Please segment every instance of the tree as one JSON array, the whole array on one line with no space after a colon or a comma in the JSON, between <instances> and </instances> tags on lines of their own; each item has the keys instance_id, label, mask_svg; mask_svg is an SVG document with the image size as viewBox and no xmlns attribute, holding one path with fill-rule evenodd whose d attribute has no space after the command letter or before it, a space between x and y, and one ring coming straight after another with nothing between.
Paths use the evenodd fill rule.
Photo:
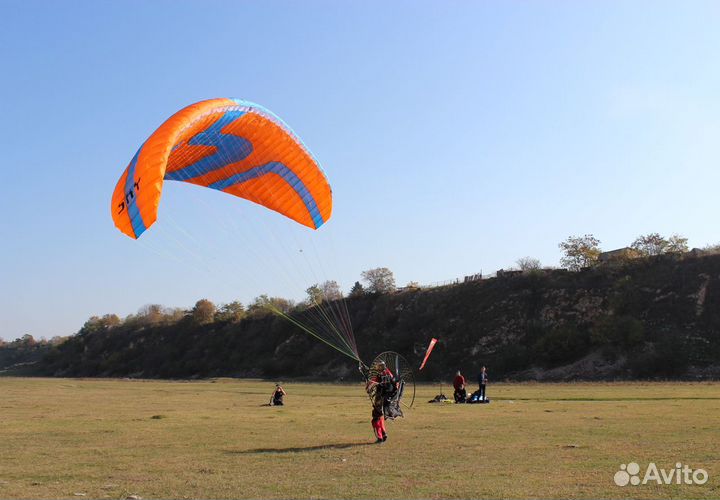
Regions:
<instances>
[{"instance_id":1,"label":"tree","mask_svg":"<svg viewBox=\"0 0 720 500\"><path fill-rule=\"evenodd\" d=\"M212 322L214 320L216 312L216 306L210 301L206 299L199 299L196 303L192 311L192 317L193 321L199 324L204 324Z\"/></svg>"},{"instance_id":2,"label":"tree","mask_svg":"<svg viewBox=\"0 0 720 500\"><path fill-rule=\"evenodd\" d=\"M57 346L67 341L70 337L66 336L54 336L49 340L49 344L53 346Z\"/></svg>"},{"instance_id":3,"label":"tree","mask_svg":"<svg viewBox=\"0 0 720 500\"><path fill-rule=\"evenodd\" d=\"M323 302L323 292L318 284L314 284L305 290L308 297L307 301L309 306L318 305Z\"/></svg>"},{"instance_id":4,"label":"tree","mask_svg":"<svg viewBox=\"0 0 720 500\"><path fill-rule=\"evenodd\" d=\"M395 291L396 287L393 273L388 268L382 267L384 268L376 268L361 272L362 279L368 283L368 291L371 293L387 293Z\"/></svg>"},{"instance_id":5,"label":"tree","mask_svg":"<svg viewBox=\"0 0 720 500\"><path fill-rule=\"evenodd\" d=\"M541 264L540 260L533 258L528 256L521 258L516 261L519 269L523 271L536 270L541 269Z\"/></svg>"},{"instance_id":6,"label":"tree","mask_svg":"<svg viewBox=\"0 0 720 500\"><path fill-rule=\"evenodd\" d=\"M246 314L244 305L238 300L225 304L221 307L219 312L217 315L217 319L224 321L230 321L234 322L242 320Z\"/></svg>"},{"instance_id":7,"label":"tree","mask_svg":"<svg viewBox=\"0 0 720 500\"><path fill-rule=\"evenodd\" d=\"M306 291L308 298L307 302L309 306L318 305L325 301L332 301L341 299L343 296L339 286L337 282L333 280L328 280L319 285L315 284L308 288Z\"/></svg>"},{"instance_id":8,"label":"tree","mask_svg":"<svg viewBox=\"0 0 720 500\"><path fill-rule=\"evenodd\" d=\"M668 241L657 233L652 233L639 236L630 246L642 256L654 256L663 254L667 251Z\"/></svg>"},{"instance_id":9,"label":"tree","mask_svg":"<svg viewBox=\"0 0 720 500\"><path fill-rule=\"evenodd\" d=\"M266 294L262 294L254 299L253 303L248 308L248 315L256 318L264 316L274 312L279 312L285 314L291 312L295 305L294 301L278 297L270 297Z\"/></svg>"},{"instance_id":10,"label":"tree","mask_svg":"<svg viewBox=\"0 0 720 500\"><path fill-rule=\"evenodd\" d=\"M168 324L172 324L176 323L181 320L187 316L187 311L182 308L173 307L175 308L163 308L163 322Z\"/></svg>"},{"instance_id":11,"label":"tree","mask_svg":"<svg viewBox=\"0 0 720 500\"><path fill-rule=\"evenodd\" d=\"M702 250L707 253L711 254L720 253L720 243L715 243L717 244L709 244L705 246Z\"/></svg>"},{"instance_id":12,"label":"tree","mask_svg":"<svg viewBox=\"0 0 720 500\"><path fill-rule=\"evenodd\" d=\"M120 319L116 314L106 314L101 317L95 316L91 316L84 324L78 333L82 335L104 331L106 331L122 323Z\"/></svg>"},{"instance_id":13,"label":"tree","mask_svg":"<svg viewBox=\"0 0 720 500\"><path fill-rule=\"evenodd\" d=\"M101 325L105 328L109 329L121 325L121 319L115 314L104 314L100 319Z\"/></svg>"},{"instance_id":14,"label":"tree","mask_svg":"<svg viewBox=\"0 0 720 500\"><path fill-rule=\"evenodd\" d=\"M156 304L149 304L142 307L138 312L138 318L139 322L146 325L150 325L157 324L163 322L165 318L164 309L162 305Z\"/></svg>"},{"instance_id":15,"label":"tree","mask_svg":"<svg viewBox=\"0 0 720 500\"><path fill-rule=\"evenodd\" d=\"M351 289L349 295L351 297L360 297L364 295L365 291L362 285L359 281L356 281L352 288Z\"/></svg>"},{"instance_id":16,"label":"tree","mask_svg":"<svg viewBox=\"0 0 720 500\"><path fill-rule=\"evenodd\" d=\"M668 240L657 233L652 233L639 236L630 246L642 256L653 256L671 253L684 253L688 251L687 239L677 234L672 235Z\"/></svg>"},{"instance_id":17,"label":"tree","mask_svg":"<svg viewBox=\"0 0 720 500\"><path fill-rule=\"evenodd\" d=\"M255 318L265 316L271 313L267 306L269 299L268 295L262 294L254 299L252 303L248 306L247 311L249 317Z\"/></svg>"},{"instance_id":18,"label":"tree","mask_svg":"<svg viewBox=\"0 0 720 500\"><path fill-rule=\"evenodd\" d=\"M320 285L322 295L325 300L332 301L342 299L343 295L339 285L336 281L332 280L327 280Z\"/></svg>"},{"instance_id":19,"label":"tree","mask_svg":"<svg viewBox=\"0 0 720 500\"><path fill-rule=\"evenodd\" d=\"M280 297L269 297L267 304L275 309L280 311L285 314L287 314L291 312L295 306L295 302L293 300L287 299Z\"/></svg>"},{"instance_id":20,"label":"tree","mask_svg":"<svg viewBox=\"0 0 720 500\"><path fill-rule=\"evenodd\" d=\"M685 253L689 251L687 243L687 239L677 234L673 234L668 240L668 244L665 252L672 253Z\"/></svg>"},{"instance_id":21,"label":"tree","mask_svg":"<svg viewBox=\"0 0 720 500\"><path fill-rule=\"evenodd\" d=\"M581 237L573 236L568 237L566 241L560 243L559 246L564 254L560 261L562 266L572 271L578 271L583 268L591 266L597 263L601 250L599 247L600 241L591 234L587 234Z\"/></svg>"},{"instance_id":22,"label":"tree","mask_svg":"<svg viewBox=\"0 0 720 500\"><path fill-rule=\"evenodd\" d=\"M25 348L30 348L35 347L38 343L31 334L26 334L21 337L22 338L16 339L16 341L15 342L19 344L20 347Z\"/></svg>"}]
</instances>

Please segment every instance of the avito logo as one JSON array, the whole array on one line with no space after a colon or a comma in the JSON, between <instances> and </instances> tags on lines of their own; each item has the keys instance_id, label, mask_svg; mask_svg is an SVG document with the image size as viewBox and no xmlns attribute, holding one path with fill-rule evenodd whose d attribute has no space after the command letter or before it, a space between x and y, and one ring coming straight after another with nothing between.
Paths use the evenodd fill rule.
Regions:
<instances>
[{"instance_id":1,"label":"avito logo","mask_svg":"<svg viewBox=\"0 0 720 500\"><path fill-rule=\"evenodd\" d=\"M656 464L652 462L648 464L647 468L641 478L641 469L639 463L631 462L627 464L621 464L620 469L614 476L614 481L616 485L623 487L629 485L637 486L652 483L660 485L682 484L691 485L703 485L708 481L709 477L707 471L703 469L693 469L687 465L676 463L674 468L666 469L658 468Z\"/></svg>"}]
</instances>

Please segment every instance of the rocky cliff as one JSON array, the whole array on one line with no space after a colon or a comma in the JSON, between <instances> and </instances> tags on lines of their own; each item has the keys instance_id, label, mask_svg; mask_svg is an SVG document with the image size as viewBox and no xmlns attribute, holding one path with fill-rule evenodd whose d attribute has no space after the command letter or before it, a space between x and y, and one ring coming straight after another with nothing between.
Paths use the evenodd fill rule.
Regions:
<instances>
[{"instance_id":1,"label":"rocky cliff","mask_svg":"<svg viewBox=\"0 0 720 500\"><path fill-rule=\"evenodd\" d=\"M440 340L420 380L448 380L458 368L472 378L486 364L493 379L552 380L655 378L703 379L720 377L720 255L703 256L661 256L588 269L577 273L561 270L533 271L430 289L407 290L385 295L371 295L346 300L361 356L367 363L377 353L388 349L402 353L417 367L431 336ZM126 325L79 335L48 351L32 368L34 374L65 376L201 377L218 376L355 379L356 364L279 317L269 316L235 322L215 322L199 326L186 319L173 324L134 327Z\"/></svg>"}]
</instances>

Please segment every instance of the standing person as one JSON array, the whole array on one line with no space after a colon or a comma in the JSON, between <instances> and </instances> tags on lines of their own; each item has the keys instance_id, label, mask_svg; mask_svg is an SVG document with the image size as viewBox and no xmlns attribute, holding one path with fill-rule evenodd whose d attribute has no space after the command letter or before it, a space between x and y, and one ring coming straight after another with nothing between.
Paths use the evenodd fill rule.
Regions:
<instances>
[{"instance_id":1,"label":"standing person","mask_svg":"<svg viewBox=\"0 0 720 500\"><path fill-rule=\"evenodd\" d=\"M361 369L367 378L366 390L371 397L373 407L372 410L372 419L371 421L377 444L387 440L387 434L385 426L385 415L388 411L388 402L397 389L396 382L393 374L384 361L380 360L373 367L373 369L366 372Z\"/></svg>"},{"instance_id":2,"label":"standing person","mask_svg":"<svg viewBox=\"0 0 720 500\"><path fill-rule=\"evenodd\" d=\"M373 406L372 413L372 418L371 422L376 439L375 443L378 444L382 443L386 441L388 436L386 430L384 417L382 409L379 409L375 406Z\"/></svg>"},{"instance_id":3,"label":"standing person","mask_svg":"<svg viewBox=\"0 0 720 500\"><path fill-rule=\"evenodd\" d=\"M485 366L482 366L480 373L478 377L479 387L479 396L481 401L484 401L486 397L485 394L486 390L486 386L488 379L486 368Z\"/></svg>"},{"instance_id":4,"label":"standing person","mask_svg":"<svg viewBox=\"0 0 720 500\"><path fill-rule=\"evenodd\" d=\"M377 367L378 376L380 383L387 384L391 384L395 382L394 376L391 370L387 367L386 362L382 360L378 362Z\"/></svg>"},{"instance_id":5,"label":"standing person","mask_svg":"<svg viewBox=\"0 0 720 500\"><path fill-rule=\"evenodd\" d=\"M381 360L374 365L374 375L371 376L367 375L366 391L372 396L373 401L373 405L381 409L385 415L384 407L395 394L398 388L398 384L391 370L387 367L385 362Z\"/></svg>"},{"instance_id":6,"label":"standing person","mask_svg":"<svg viewBox=\"0 0 720 500\"><path fill-rule=\"evenodd\" d=\"M286 394L286 393L279 383L276 386L274 391L271 397L271 405L278 406L284 406L283 398Z\"/></svg>"},{"instance_id":7,"label":"standing person","mask_svg":"<svg viewBox=\"0 0 720 500\"><path fill-rule=\"evenodd\" d=\"M453 381L454 393L454 399L456 403L465 403L467 395L467 390L466 392L465 385L466 381L460 370L458 370L455 377Z\"/></svg>"}]
</instances>

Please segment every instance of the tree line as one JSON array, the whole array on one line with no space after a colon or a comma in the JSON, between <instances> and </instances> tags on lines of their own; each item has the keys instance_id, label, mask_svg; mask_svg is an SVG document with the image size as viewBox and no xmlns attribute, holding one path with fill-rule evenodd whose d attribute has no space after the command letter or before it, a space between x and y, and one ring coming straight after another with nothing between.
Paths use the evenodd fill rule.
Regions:
<instances>
[{"instance_id":1,"label":"tree line","mask_svg":"<svg viewBox=\"0 0 720 500\"><path fill-rule=\"evenodd\" d=\"M198 300L190 310L156 304L145 305L136 313L121 319L116 313L90 317L77 334L82 334L110 329L120 325L132 327L173 324L187 318L195 324L207 324L215 321L236 322L246 318L260 318L271 314L273 309L287 314L304 311L327 301L340 300L345 296L337 282L333 280L313 284L306 289L306 298L298 302L291 299L261 294L246 306L240 300L218 305L205 298ZM639 258L670 254L683 254L689 251L686 238L677 234L665 238L656 232L637 237L632 243L613 258L617 263ZM600 246L600 240L590 233L582 236L571 236L559 244L562 254L560 266L574 272L597 265L603 252ZM394 274L388 267L378 267L361 272L361 280L355 282L347 294L349 298L391 293L397 290ZM29 333L11 342L0 341L0 348L27 349L47 345L58 345L69 337L56 336L49 340L37 340ZM530 257L523 257L516 261L517 269L524 271L540 270L542 266L540 260ZM706 253L720 253L720 244L706 246L702 250ZM420 288L416 282L411 282L407 288Z\"/></svg>"},{"instance_id":2,"label":"tree line","mask_svg":"<svg viewBox=\"0 0 720 500\"><path fill-rule=\"evenodd\" d=\"M664 255L681 255L689 252L688 239L676 233L666 238L658 233L650 233L645 235L640 235L627 247L615 250L611 259L615 262L627 262L634 259ZM600 246L601 241L592 234L586 234L582 236L570 236L558 245L562 253L560 261L560 267L572 271L578 271L598 265L603 251ZM538 259L530 257L524 257L515 261L519 270L525 271L541 269L542 265ZM700 250L705 254L720 253L720 243L706 246Z\"/></svg>"},{"instance_id":3,"label":"tree line","mask_svg":"<svg viewBox=\"0 0 720 500\"><path fill-rule=\"evenodd\" d=\"M187 321L199 325L215 322L238 322L246 318L256 319L273 314L272 310L278 310L286 314L303 311L327 301L341 300L344 296L338 283L332 279L324 282L313 284L306 289L306 298L296 303L294 300L263 294L257 297L247 306L238 300L218 305L205 298L198 300L191 309L168 307L158 304L149 304L140 308L137 313L121 318L116 314L93 315L83 325L76 334L81 336L110 330L119 326L135 329L151 326L158 326L176 324L181 321ZM351 298L389 293L397 289L392 271L385 267L366 270L361 273L361 281L356 281L347 295ZM57 336L49 340L42 339L36 340L31 334L27 334L11 342L0 341L0 347L18 350L30 350L39 347L57 345L70 338Z\"/></svg>"}]
</instances>

